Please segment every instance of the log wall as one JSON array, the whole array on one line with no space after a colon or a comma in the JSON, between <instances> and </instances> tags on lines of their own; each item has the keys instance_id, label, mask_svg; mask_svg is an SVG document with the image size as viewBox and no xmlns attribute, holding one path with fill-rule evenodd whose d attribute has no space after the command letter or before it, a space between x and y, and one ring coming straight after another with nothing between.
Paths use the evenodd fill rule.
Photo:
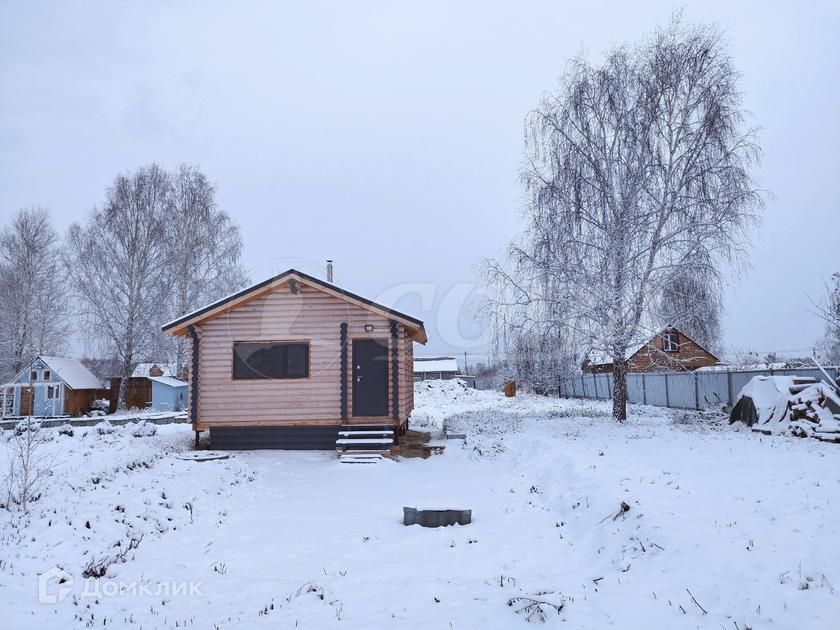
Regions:
<instances>
[{"instance_id":1,"label":"log wall","mask_svg":"<svg viewBox=\"0 0 840 630\"><path fill-rule=\"evenodd\" d=\"M200 430L214 426L291 426L340 424L340 325L348 323L348 379L352 380L352 340L367 338L383 339L391 344L390 319L303 284L296 284L296 292L287 285L198 325L200 353L198 380L198 420L196 428ZM250 341L304 341L310 344L309 377L300 379L233 380L233 343ZM348 382L348 423L404 423L413 408L413 345L403 325L398 324L399 367L399 420L390 417L362 418L352 416L352 382ZM389 360L388 410L392 409ZM373 326L373 331L366 331L365 326Z\"/></svg>"}]
</instances>

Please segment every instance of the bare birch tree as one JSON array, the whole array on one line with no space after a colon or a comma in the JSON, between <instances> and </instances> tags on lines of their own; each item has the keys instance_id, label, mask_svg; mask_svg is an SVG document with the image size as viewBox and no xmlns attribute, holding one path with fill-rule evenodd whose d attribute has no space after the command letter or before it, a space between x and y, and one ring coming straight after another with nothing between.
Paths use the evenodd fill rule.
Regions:
<instances>
[{"instance_id":1,"label":"bare birch tree","mask_svg":"<svg viewBox=\"0 0 840 630\"><path fill-rule=\"evenodd\" d=\"M542 303L551 312L562 313L567 327L580 344L611 357L614 367L613 416L620 421L626 418L626 356L628 348L643 341L652 327L654 301L691 266L717 279L720 265L738 260L745 233L763 202L749 171L760 157L754 129L745 127L737 74L716 30L708 26L685 27L677 18L642 45L617 47L597 67L581 56L571 62L560 82L559 92L546 95L526 120L526 161L522 175L528 201L525 235L511 250L515 270L504 278L519 288L519 304ZM520 276L541 281L519 283Z\"/></svg>"},{"instance_id":2,"label":"bare birch tree","mask_svg":"<svg viewBox=\"0 0 840 630\"><path fill-rule=\"evenodd\" d=\"M85 226L74 224L69 231L66 250L67 267L83 319L91 336L102 344L104 350L118 358L121 368L120 407L124 407L127 381L139 362L151 360L160 352L160 324L165 315L167 297L171 283L167 266L170 262L164 222L172 213L169 175L155 163L129 174L119 175L107 190L104 207L92 211Z\"/></svg>"},{"instance_id":3,"label":"bare birch tree","mask_svg":"<svg viewBox=\"0 0 840 630\"><path fill-rule=\"evenodd\" d=\"M833 274L830 282L826 284L826 294L822 303L817 305L817 313L825 323L825 338L823 342L825 357L830 363L840 365L840 271Z\"/></svg>"},{"instance_id":4,"label":"bare birch tree","mask_svg":"<svg viewBox=\"0 0 840 630\"><path fill-rule=\"evenodd\" d=\"M20 371L38 354L60 354L67 346L66 340L69 329L67 314L68 292L66 288L64 268L61 261L58 237L46 210L38 208L20 210L11 224L0 233L0 375L5 379Z\"/></svg>"},{"instance_id":5,"label":"bare birch tree","mask_svg":"<svg viewBox=\"0 0 840 630\"><path fill-rule=\"evenodd\" d=\"M166 222L166 236L172 286L168 307L169 318L174 319L237 290L246 284L246 276L241 265L242 240L239 228L226 212L217 207L215 199L215 187L199 169L191 165L181 164L172 176L172 196L171 211ZM174 341L177 373L181 374L187 364L188 341L179 337Z\"/></svg>"},{"instance_id":6,"label":"bare birch tree","mask_svg":"<svg viewBox=\"0 0 840 630\"><path fill-rule=\"evenodd\" d=\"M674 326L705 348L713 352L720 351L722 300L720 278L702 271L705 266L701 265L696 269L689 265L681 272L674 275L668 283L664 286L654 311L654 324L658 323L658 329L668 326Z\"/></svg>"},{"instance_id":7,"label":"bare birch tree","mask_svg":"<svg viewBox=\"0 0 840 630\"><path fill-rule=\"evenodd\" d=\"M547 392L558 386L559 378L570 375L580 363L574 348L574 331L567 326L567 311L561 299L542 299L538 296L558 296L558 287L551 285L552 277L526 265L517 265L515 260L505 263L487 259L483 264L483 273L486 284L485 298L480 306L479 315L492 332L492 352L494 368L503 370L506 377L516 378L521 384L538 392Z\"/></svg>"},{"instance_id":8,"label":"bare birch tree","mask_svg":"<svg viewBox=\"0 0 840 630\"><path fill-rule=\"evenodd\" d=\"M42 447L49 439L49 434L41 428L41 423L29 416L18 422L7 443L9 468L5 481L6 498L5 502L7 509L11 511L16 504L22 512L27 512L31 502L37 500L51 472L49 459L44 455Z\"/></svg>"}]
</instances>

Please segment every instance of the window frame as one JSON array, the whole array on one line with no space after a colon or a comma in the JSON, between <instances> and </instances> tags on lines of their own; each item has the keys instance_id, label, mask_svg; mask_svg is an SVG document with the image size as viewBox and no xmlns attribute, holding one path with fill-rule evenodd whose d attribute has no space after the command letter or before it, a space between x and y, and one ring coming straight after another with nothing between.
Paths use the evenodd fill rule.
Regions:
<instances>
[{"instance_id":1,"label":"window frame","mask_svg":"<svg viewBox=\"0 0 840 630\"><path fill-rule=\"evenodd\" d=\"M679 353L680 349L680 345L679 332L673 331L667 331L662 335L663 341L663 351L669 353Z\"/></svg>"},{"instance_id":2,"label":"window frame","mask_svg":"<svg viewBox=\"0 0 840 630\"><path fill-rule=\"evenodd\" d=\"M5 403L5 407L0 407L0 417L10 416L14 415L14 411L17 397L17 388L13 387L4 387L0 393L0 403Z\"/></svg>"},{"instance_id":3,"label":"window frame","mask_svg":"<svg viewBox=\"0 0 840 630\"><path fill-rule=\"evenodd\" d=\"M37 382L39 379L39 371L35 369L31 369L30 372L30 382Z\"/></svg>"},{"instance_id":4,"label":"window frame","mask_svg":"<svg viewBox=\"0 0 840 630\"><path fill-rule=\"evenodd\" d=\"M46 369L42 371L41 376L41 380L46 381L51 381L51 370L47 369Z\"/></svg>"},{"instance_id":5,"label":"window frame","mask_svg":"<svg viewBox=\"0 0 840 630\"><path fill-rule=\"evenodd\" d=\"M46 399L51 401L56 400L61 400L62 397L61 392L61 384L55 384L53 385L48 385L46 389Z\"/></svg>"},{"instance_id":6,"label":"window frame","mask_svg":"<svg viewBox=\"0 0 840 630\"><path fill-rule=\"evenodd\" d=\"M299 339L291 340L285 339L283 340L241 340L233 341L231 348L231 380L236 381L260 382L263 381L298 381L311 379L311 339ZM236 363L237 359L236 346L241 344L259 345L272 346L277 345L292 346L297 345L306 347L306 368L305 375L301 376L270 376L253 378L236 376ZM288 357L287 361L286 370L288 367Z\"/></svg>"}]
</instances>

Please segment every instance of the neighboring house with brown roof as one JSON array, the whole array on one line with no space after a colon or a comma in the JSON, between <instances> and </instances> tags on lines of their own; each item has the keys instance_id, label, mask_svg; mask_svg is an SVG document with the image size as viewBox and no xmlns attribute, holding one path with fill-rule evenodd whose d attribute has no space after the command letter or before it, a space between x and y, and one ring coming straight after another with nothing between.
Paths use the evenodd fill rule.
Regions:
<instances>
[{"instance_id":1,"label":"neighboring house with brown roof","mask_svg":"<svg viewBox=\"0 0 840 630\"><path fill-rule=\"evenodd\" d=\"M627 372L692 371L702 367L714 366L720 362L716 356L675 327L669 326L658 332L646 342L627 351ZM589 373L608 373L613 371L613 361L604 355L592 353L582 363L582 371Z\"/></svg>"}]
</instances>

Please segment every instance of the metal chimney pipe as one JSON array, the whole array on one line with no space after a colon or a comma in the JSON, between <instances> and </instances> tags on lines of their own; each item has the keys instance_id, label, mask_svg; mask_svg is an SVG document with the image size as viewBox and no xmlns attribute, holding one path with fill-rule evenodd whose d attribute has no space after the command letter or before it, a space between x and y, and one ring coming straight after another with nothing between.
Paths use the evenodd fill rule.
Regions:
<instances>
[{"instance_id":1,"label":"metal chimney pipe","mask_svg":"<svg viewBox=\"0 0 840 630\"><path fill-rule=\"evenodd\" d=\"M327 263L326 268L326 274L328 282L333 283L333 260L329 259L325 262Z\"/></svg>"}]
</instances>

